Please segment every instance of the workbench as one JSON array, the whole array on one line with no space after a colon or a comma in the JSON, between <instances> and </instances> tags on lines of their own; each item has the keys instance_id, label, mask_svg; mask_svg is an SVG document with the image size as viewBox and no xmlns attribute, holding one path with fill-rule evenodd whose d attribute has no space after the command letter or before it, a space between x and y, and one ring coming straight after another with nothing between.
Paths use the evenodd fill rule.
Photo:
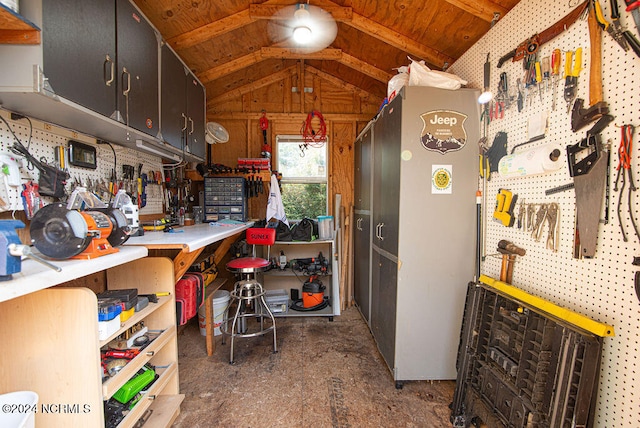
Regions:
<instances>
[{"instance_id":1,"label":"workbench","mask_svg":"<svg viewBox=\"0 0 640 428\"><path fill-rule=\"evenodd\" d=\"M32 259L26 259L21 262L21 271L13 274L11 280L4 282L0 282L0 302L6 301L67 282L123 264L146 257L148 253L147 249L134 247L128 248L120 247L119 252L89 260L78 259L58 260L46 259L53 265L62 269L58 272ZM43 256L37 253L41 258Z\"/></svg>"},{"instance_id":2,"label":"workbench","mask_svg":"<svg viewBox=\"0 0 640 428\"><path fill-rule=\"evenodd\" d=\"M173 259L174 271L174 280L175 284L186 273L189 268L201 255L207 246L220 242L213 254L214 264L218 265L240 234L255 223L247 222L238 224L216 223L204 223L172 229L172 232L156 231L145 231L144 235L129 238L124 246L143 246L147 248L150 256L160 257L165 256ZM216 289L224 283L219 281L217 286L209 287L205 300L206 336L207 355L211 356L215 349L215 343L213 339L213 317L211 300Z\"/></svg>"},{"instance_id":3,"label":"workbench","mask_svg":"<svg viewBox=\"0 0 640 428\"><path fill-rule=\"evenodd\" d=\"M206 246L222 241L215 251L214 256L215 264L219 263L239 234L253 225L253 222L236 224L216 223L204 223L172 229L172 232L156 231L146 231L143 236L130 237L124 246L143 246L150 250L177 250L179 252L172 258L174 262L174 275L176 283L200 256ZM155 251L153 255L161 255Z\"/></svg>"}]
</instances>

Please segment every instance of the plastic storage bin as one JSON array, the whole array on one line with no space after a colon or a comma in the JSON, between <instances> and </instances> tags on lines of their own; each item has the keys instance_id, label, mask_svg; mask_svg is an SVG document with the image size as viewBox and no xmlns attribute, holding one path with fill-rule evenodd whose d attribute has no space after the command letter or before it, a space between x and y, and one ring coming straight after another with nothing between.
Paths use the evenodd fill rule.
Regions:
<instances>
[{"instance_id":1,"label":"plastic storage bin","mask_svg":"<svg viewBox=\"0 0 640 428\"><path fill-rule=\"evenodd\" d=\"M318 229L319 239L324 240L329 240L333 238L333 216L318 216Z\"/></svg>"},{"instance_id":2,"label":"plastic storage bin","mask_svg":"<svg viewBox=\"0 0 640 428\"><path fill-rule=\"evenodd\" d=\"M289 297L285 289L278 289L274 290L265 290L265 300L270 311L275 315L284 314L288 313L289 301Z\"/></svg>"}]
</instances>

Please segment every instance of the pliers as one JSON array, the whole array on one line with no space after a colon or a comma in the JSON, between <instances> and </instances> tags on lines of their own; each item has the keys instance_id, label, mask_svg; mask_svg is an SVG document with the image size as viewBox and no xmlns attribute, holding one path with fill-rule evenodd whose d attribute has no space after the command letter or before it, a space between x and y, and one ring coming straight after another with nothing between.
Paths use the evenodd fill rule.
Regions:
<instances>
[{"instance_id":1,"label":"pliers","mask_svg":"<svg viewBox=\"0 0 640 428\"><path fill-rule=\"evenodd\" d=\"M617 0L610 0L611 16L612 22L610 23L605 19L600 4L598 0L592 0L592 6L594 9L596 19L600 27L608 33L622 48L625 52L629 48L619 21L620 16L618 8Z\"/></svg>"}]
</instances>

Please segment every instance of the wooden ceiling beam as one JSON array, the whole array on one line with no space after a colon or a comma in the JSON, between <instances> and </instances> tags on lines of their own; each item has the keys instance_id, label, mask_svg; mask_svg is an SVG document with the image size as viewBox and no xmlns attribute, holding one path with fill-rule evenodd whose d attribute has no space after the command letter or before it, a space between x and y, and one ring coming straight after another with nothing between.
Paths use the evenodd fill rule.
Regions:
<instances>
[{"instance_id":1,"label":"wooden ceiling beam","mask_svg":"<svg viewBox=\"0 0 640 428\"><path fill-rule=\"evenodd\" d=\"M340 60L343 55L342 50L338 49L329 48L314 52L309 52L301 48L287 48L267 47L263 47L260 51L263 59L273 58L278 59L294 59L298 60L302 59L306 60L310 59L315 60Z\"/></svg>"},{"instance_id":2,"label":"wooden ceiling beam","mask_svg":"<svg viewBox=\"0 0 640 428\"><path fill-rule=\"evenodd\" d=\"M218 112L213 114L207 115L207 121L238 120L259 120L261 112ZM359 121L368 122L371 118L371 114L365 113L323 113L324 120L345 122L346 121ZM306 120L308 113L301 113L289 112L285 113L269 112L268 116L270 120L287 121L297 122Z\"/></svg>"},{"instance_id":3,"label":"wooden ceiling beam","mask_svg":"<svg viewBox=\"0 0 640 428\"><path fill-rule=\"evenodd\" d=\"M277 4L269 5L264 3L262 4L251 4L249 8L249 14L252 19L274 19L274 17L282 19L282 20L291 18L289 16L279 15L278 14L283 8L291 8L292 5L275 5ZM338 22L347 22L351 20L353 12L351 7L343 7L335 5L337 6L324 6L321 8L331 14L334 20Z\"/></svg>"},{"instance_id":4,"label":"wooden ceiling beam","mask_svg":"<svg viewBox=\"0 0 640 428\"><path fill-rule=\"evenodd\" d=\"M446 63L452 64L455 59L418 42L359 14L353 13L352 21L346 23L354 28L388 44L427 61L432 64L441 67Z\"/></svg>"},{"instance_id":5,"label":"wooden ceiling beam","mask_svg":"<svg viewBox=\"0 0 640 428\"><path fill-rule=\"evenodd\" d=\"M494 17L494 13L499 13L501 19L508 11L507 9L489 0L479 0L475 1L467 0L444 0L452 5L457 7L487 22L491 22Z\"/></svg>"},{"instance_id":6,"label":"wooden ceiling beam","mask_svg":"<svg viewBox=\"0 0 640 428\"><path fill-rule=\"evenodd\" d=\"M207 109L212 107L219 103L228 101L241 96L256 89L260 88L281 80L290 75L294 74L298 65L294 65L248 84L232 89L217 97L213 98L207 100Z\"/></svg>"},{"instance_id":7,"label":"wooden ceiling beam","mask_svg":"<svg viewBox=\"0 0 640 428\"><path fill-rule=\"evenodd\" d=\"M180 50L189 48L199 44L205 41L222 35L226 33L242 27L253 22L252 18L249 15L249 8L245 10L197 28L166 40L176 50Z\"/></svg>"},{"instance_id":8,"label":"wooden ceiling beam","mask_svg":"<svg viewBox=\"0 0 640 428\"><path fill-rule=\"evenodd\" d=\"M356 70L366 75L384 83L387 83L392 76L392 74L386 72L368 63L357 58L347 54L343 52L341 58L337 61L340 63Z\"/></svg>"},{"instance_id":9,"label":"wooden ceiling beam","mask_svg":"<svg viewBox=\"0 0 640 428\"><path fill-rule=\"evenodd\" d=\"M265 59L264 58L259 50L243 56L207 70L199 74L198 77L203 84L210 82L219 78L240 70L251 66Z\"/></svg>"},{"instance_id":10,"label":"wooden ceiling beam","mask_svg":"<svg viewBox=\"0 0 640 428\"><path fill-rule=\"evenodd\" d=\"M333 85L338 87L348 92L353 92L359 95L360 97L367 98L375 95L363 89L351 84L344 81L343 80L323 71L308 65L305 67L305 71L327 81Z\"/></svg>"},{"instance_id":11,"label":"wooden ceiling beam","mask_svg":"<svg viewBox=\"0 0 640 428\"><path fill-rule=\"evenodd\" d=\"M343 54L340 49L325 49L317 52L307 53L302 49L281 48L271 47L263 47L258 51L248 54L207 70L197 75L202 83L207 83L267 59L295 59L338 60L342 59Z\"/></svg>"}]
</instances>

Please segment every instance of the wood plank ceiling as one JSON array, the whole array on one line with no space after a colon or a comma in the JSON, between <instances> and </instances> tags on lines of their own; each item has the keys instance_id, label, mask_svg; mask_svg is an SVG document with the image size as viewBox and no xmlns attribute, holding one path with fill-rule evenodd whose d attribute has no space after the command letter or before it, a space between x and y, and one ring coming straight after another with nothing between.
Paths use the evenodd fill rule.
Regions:
<instances>
[{"instance_id":1,"label":"wood plank ceiling","mask_svg":"<svg viewBox=\"0 0 640 428\"><path fill-rule=\"evenodd\" d=\"M331 13L337 22L338 32L335 40L327 49L311 54L303 54L274 43L269 38L267 27L269 19L281 6L301 3L291 0L133 0L206 87L208 104L208 116L215 113L215 105L282 78L289 73L294 73L302 62L305 71L342 84L344 88L382 100L386 95L387 80L396 73L394 69L409 62L407 56L424 60L430 68L440 70L447 64L451 64L490 29L492 20L505 15L520 0L313 0L308 3L324 8Z\"/></svg>"}]
</instances>

